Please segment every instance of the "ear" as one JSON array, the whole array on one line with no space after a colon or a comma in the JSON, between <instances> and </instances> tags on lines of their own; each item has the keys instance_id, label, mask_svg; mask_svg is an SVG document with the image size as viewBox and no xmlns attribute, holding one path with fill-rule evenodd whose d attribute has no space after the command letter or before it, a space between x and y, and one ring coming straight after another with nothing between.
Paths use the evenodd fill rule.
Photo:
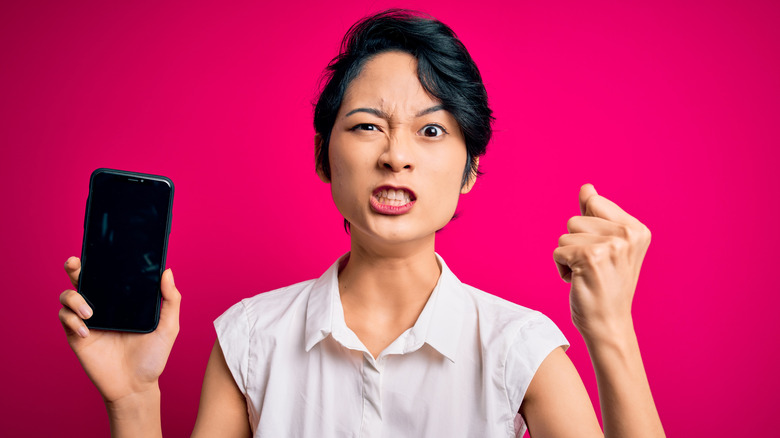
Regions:
<instances>
[{"instance_id":1,"label":"ear","mask_svg":"<svg viewBox=\"0 0 780 438\"><path fill-rule=\"evenodd\" d=\"M315 153L314 155L315 159L315 163L316 169L317 174L322 181L326 183L330 183L330 181L325 174L320 163L318 158L322 147L323 140L322 136L317 132L314 137Z\"/></svg>"},{"instance_id":2,"label":"ear","mask_svg":"<svg viewBox=\"0 0 780 438\"><path fill-rule=\"evenodd\" d=\"M461 188L460 193L463 194L470 192L476 182L477 176L476 172L472 172L469 176L469 178L465 185ZM474 169L477 170L479 163L479 157L476 157L474 161Z\"/></svg>"}]
</instances>

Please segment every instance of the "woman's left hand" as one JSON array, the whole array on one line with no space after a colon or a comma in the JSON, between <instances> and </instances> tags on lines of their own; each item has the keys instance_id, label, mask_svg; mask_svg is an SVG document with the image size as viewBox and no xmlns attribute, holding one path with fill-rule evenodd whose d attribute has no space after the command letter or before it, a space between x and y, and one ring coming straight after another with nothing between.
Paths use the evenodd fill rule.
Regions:
<instances>
[{"instance_id":1,"label":"woman's left hand","mask_svg":"<svg viewBox=\"0 0 780 438\"><path fill-rule=\"evenodd\" d=\"M631 306L641 266L651 239L651 234L648 228L607 198L598 195L592 184L586 184L581 187L579 198L581 215L570 218L567 224L568 233L559 237L559 245L552 253L561 278L571 284L570 301L573 322L587 342L610 340L633 329Z\"/></svg>"}]
</instances>

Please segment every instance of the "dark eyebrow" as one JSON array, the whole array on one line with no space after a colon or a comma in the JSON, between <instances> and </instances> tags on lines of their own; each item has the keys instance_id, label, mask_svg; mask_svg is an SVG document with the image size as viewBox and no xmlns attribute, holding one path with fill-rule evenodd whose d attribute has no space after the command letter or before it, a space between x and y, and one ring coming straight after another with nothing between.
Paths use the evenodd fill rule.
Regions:
<instances>
[{"instance_id":1,"label":"dark eyebrow","mask_svg":"<svg viewBox=\"0 0 780 438\"><path fill-rule=\"evenodd\" d=\"M371 114L375 116L386 120L390 119L390 115L385 112L378 109L372 108L365 108L361 107L352 110L346 113L344 117L348 117L356 113L361 112ZM414 117L418 118L431 113L442 110L444 109L443 105L436 105L429 108L423 110L417 113Z\"/></svg>"},{"instance_id":2,"label":"dark eyebrow","mask_svg":"<svg viewBox=\"0 0 780 438\"><path fill-rule=\"evenodd\" d=\"M444 109L443 105L438 105L431 107L421 111L415 115L418 118L423 116L437 111L444 110Z\"/></svg>"},{"instance_id":3,"label":"dark eyebrow","mask_svg":"<svg viewBox=\"0 0 780 438\"><path fill-rule=\"evenodd\" d=\"M348 117L356 113L362 112L371 114L377 117L385 119L389 119L390 117L388 114L380 110L373 108L357 108L348 112L344 117Z\"/></svg>"}]
</instances>

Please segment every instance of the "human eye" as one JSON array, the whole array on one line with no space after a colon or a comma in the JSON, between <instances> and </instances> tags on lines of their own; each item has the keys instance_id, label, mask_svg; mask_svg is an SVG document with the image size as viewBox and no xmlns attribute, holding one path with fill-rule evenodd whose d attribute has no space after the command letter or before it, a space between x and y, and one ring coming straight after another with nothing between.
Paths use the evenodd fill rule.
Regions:
<instances>
[{"instance_id":1,"label":"human eye","mask_svg":"<svg viewBox=\"0 0 780 438\"><path fill-rule=\"evenodd\" d=\"M437 124L427 124L416 133L425 137L434 138L440 137L448 133L443 127Z\"/></svg>"},{"instance_id":2,"label":"human eye","mask_svg":"<svg viewBox=\"0 0 780 438\"><path fill-rule=\"evenodd\" d=\"M350 131L379 131L379 129L376 125L368 123L360 123L350 128Z\"/></svg>"}]
</instances>

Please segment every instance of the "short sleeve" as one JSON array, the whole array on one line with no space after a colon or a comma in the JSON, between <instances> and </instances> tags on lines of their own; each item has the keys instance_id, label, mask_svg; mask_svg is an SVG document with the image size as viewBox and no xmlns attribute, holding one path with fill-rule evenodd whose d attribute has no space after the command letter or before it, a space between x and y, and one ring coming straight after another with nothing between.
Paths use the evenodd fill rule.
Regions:
<instances>
[{"instance_id":1,"label":"short sleeve","mask_svg":"<svg viewBox=\"0 0 780 438\"><path fill-rule=\"evenodd\" d=\"M220 316L214 322L218 340L229 369L238 386L245 396L247 393L247 377L249 353L249 325L245 306L243 302L239 302L231 307Z\"/></svg>"},{"instance_id":2,"label":"short sleeve","mask_svg":"<svg viewBox=\"0 0 780 438\"><path fill-rule=\"evenodd\" d=\"M530 383L536 371L543 361L555 348L561 346L566 350L570 344L555 323L543 314L537 312L534 317L521 326L509 348L505 368L505 381L511 409L517 412Z\"/></svg>"}]
</instances>

